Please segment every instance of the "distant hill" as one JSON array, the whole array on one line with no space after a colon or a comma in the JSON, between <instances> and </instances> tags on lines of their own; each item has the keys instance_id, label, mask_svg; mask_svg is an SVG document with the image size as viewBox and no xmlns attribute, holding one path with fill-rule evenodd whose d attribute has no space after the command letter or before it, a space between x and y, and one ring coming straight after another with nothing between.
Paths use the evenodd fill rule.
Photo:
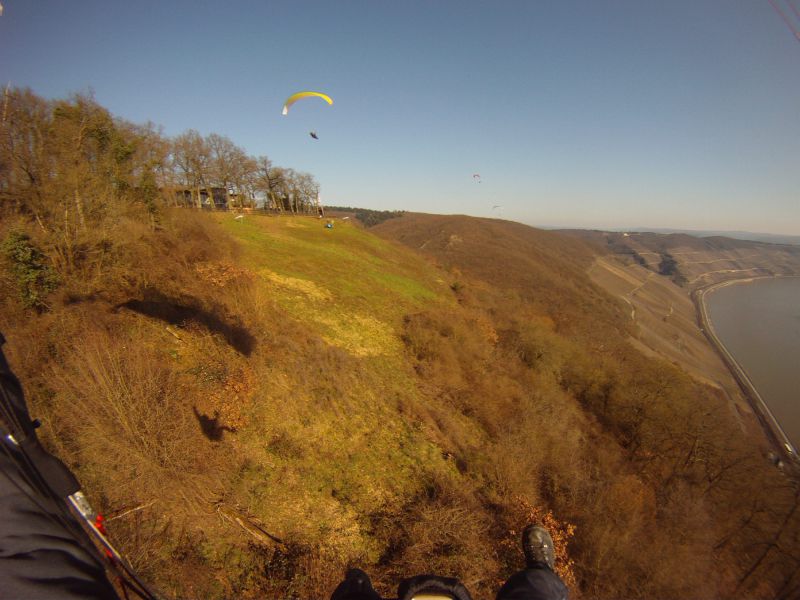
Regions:
<instances>
[{"instance_id":1,"label":"distant hill","mask_svg":"<svg viewBox=\"0 0 800 600\"><path fill-rule=\"evenodd\" d=\"M589 228L578 228L558 226L549 226L544 229L559 231L605 231L617 233L640 233L673 234L683 234L701 238L708 237L721 237L775 244L781 244L800 245L800 235L793 235L762 233L743 231L711 230L695 230L664 228L638 227L626 228L612 228L604 230Z\"/></svg>"},{"instance_id":2,"label":"distant hill","mask_svg":"<svg viewBox=\"0 0 800 600\"><path fill-rule=\"evenodd\" d=\"M781 244L800 245L800 235L790 235L750 232L746 231L706 230L685 230L677 229L637 227L626 231L639 232L651 232L664 234L677 233L681 233L699 237L721 237L761 242L775 244Z\"/></svg>"},{"instance_id":3,"label":"distant hill","mask_svg":"<svg viewBox=\"0 0 800 600\"><path fill-rule=\"evenodd\" d=\"M800 274L800 246L752 241L719 236L699 237L685 233L613 232L590 230L560 230L562 234L590 243L600 252L613 254L624 261L633 262L659 274L668 276L681 286L693 288L728 279L758 276L789 275Z\"/></svg>"}]
</instances>

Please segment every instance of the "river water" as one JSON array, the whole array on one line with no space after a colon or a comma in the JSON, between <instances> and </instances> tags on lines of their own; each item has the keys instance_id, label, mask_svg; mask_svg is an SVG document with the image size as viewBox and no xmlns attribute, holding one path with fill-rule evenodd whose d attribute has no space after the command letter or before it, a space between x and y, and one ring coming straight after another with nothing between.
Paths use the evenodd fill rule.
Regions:
<instances>
[{"instance_id":1,"label":"river water","mask_svg":"<svg viewBox=\"0 0 800 600\"><path fill-rule=\"evenodd\" d=\"M747 283L734 284L719 288L706 295L707 314L719 339L745 371L794 446L800 449L800 277L763 279Z\"/></svg>"}]
</instances>

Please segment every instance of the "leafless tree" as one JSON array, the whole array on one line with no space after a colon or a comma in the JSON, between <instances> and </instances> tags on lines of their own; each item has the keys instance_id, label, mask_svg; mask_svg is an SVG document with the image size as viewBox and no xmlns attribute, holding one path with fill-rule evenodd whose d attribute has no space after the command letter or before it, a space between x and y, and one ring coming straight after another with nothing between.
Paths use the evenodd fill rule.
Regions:
<instances>
[{"instance_id":1,"label":"leafless tree","mask_svg":"<svg viewBox=\"0 0 800 600\"><path fill-rule=\"evenodd\" d=\"M204 138L195 130L190 130L174 138L172 145L172 161L180 175L182 184L187 188L192 190L192 194L197 207L201 209L201 200L200 189L207 186L211 175L211 152Z\"/></svg>"}]
</instances>

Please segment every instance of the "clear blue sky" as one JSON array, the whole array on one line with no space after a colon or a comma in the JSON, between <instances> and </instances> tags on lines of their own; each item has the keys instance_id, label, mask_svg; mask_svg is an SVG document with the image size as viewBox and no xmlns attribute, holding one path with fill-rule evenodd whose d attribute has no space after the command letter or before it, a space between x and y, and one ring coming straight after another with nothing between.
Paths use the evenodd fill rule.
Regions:
<instances>
[{"instance_id":1,"label":"clear blue sky","mask_svg":"<svg viewBox=\"0 0 800 600\"><path fill-rule=\"evenodd\" d=\"M800 44L766 0L402 1L226 1L2 0L6 10L0 20L0 82L29 87L47 98L89 89L113 114L135 122L153 121L173 136L189 128L226 135L252 155L267 154L276 164L314 173L320 183L324 203L483 216L499 216L532 224L608 227L642 226L742 230L800 234ZM323 90L335 98L333 107L312 99L297 105L287 118L280 115L284 98L301 89ZM307 135L313 128L321 138L317 143Z\"/></svg>"}]
</instances>

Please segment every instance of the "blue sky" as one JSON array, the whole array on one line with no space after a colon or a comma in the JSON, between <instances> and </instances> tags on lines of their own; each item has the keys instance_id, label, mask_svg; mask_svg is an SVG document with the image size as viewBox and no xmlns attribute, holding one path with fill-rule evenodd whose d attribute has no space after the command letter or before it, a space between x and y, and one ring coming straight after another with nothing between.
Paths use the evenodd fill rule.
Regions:
<instances>
[{"instance_id":1,"label":"blue sky","mask_svg":"<svg viewBox=\"0 0 800 600\"><path fill-rule=\"evenodd\" d=\"M189 128L226 135L252 155L266 154L277 164L313 173L320 183L324 203L501 217L531 224L618 228L637 226L741 230L800 234L800 44L766 0L440 1L228 1L3 0L5 11L0 20L0 83L28 87L48 98L89 90L116 115L135 122L153 121L173 136ZM286 118L280 114L285 97L301 89L320 89L335 98L333 107L312 99L297 104ZM796 18L786 0L781 0L787 15ZM318 143L307 136L310 129L319 132Z\"/></svg>"}]
</instances>

